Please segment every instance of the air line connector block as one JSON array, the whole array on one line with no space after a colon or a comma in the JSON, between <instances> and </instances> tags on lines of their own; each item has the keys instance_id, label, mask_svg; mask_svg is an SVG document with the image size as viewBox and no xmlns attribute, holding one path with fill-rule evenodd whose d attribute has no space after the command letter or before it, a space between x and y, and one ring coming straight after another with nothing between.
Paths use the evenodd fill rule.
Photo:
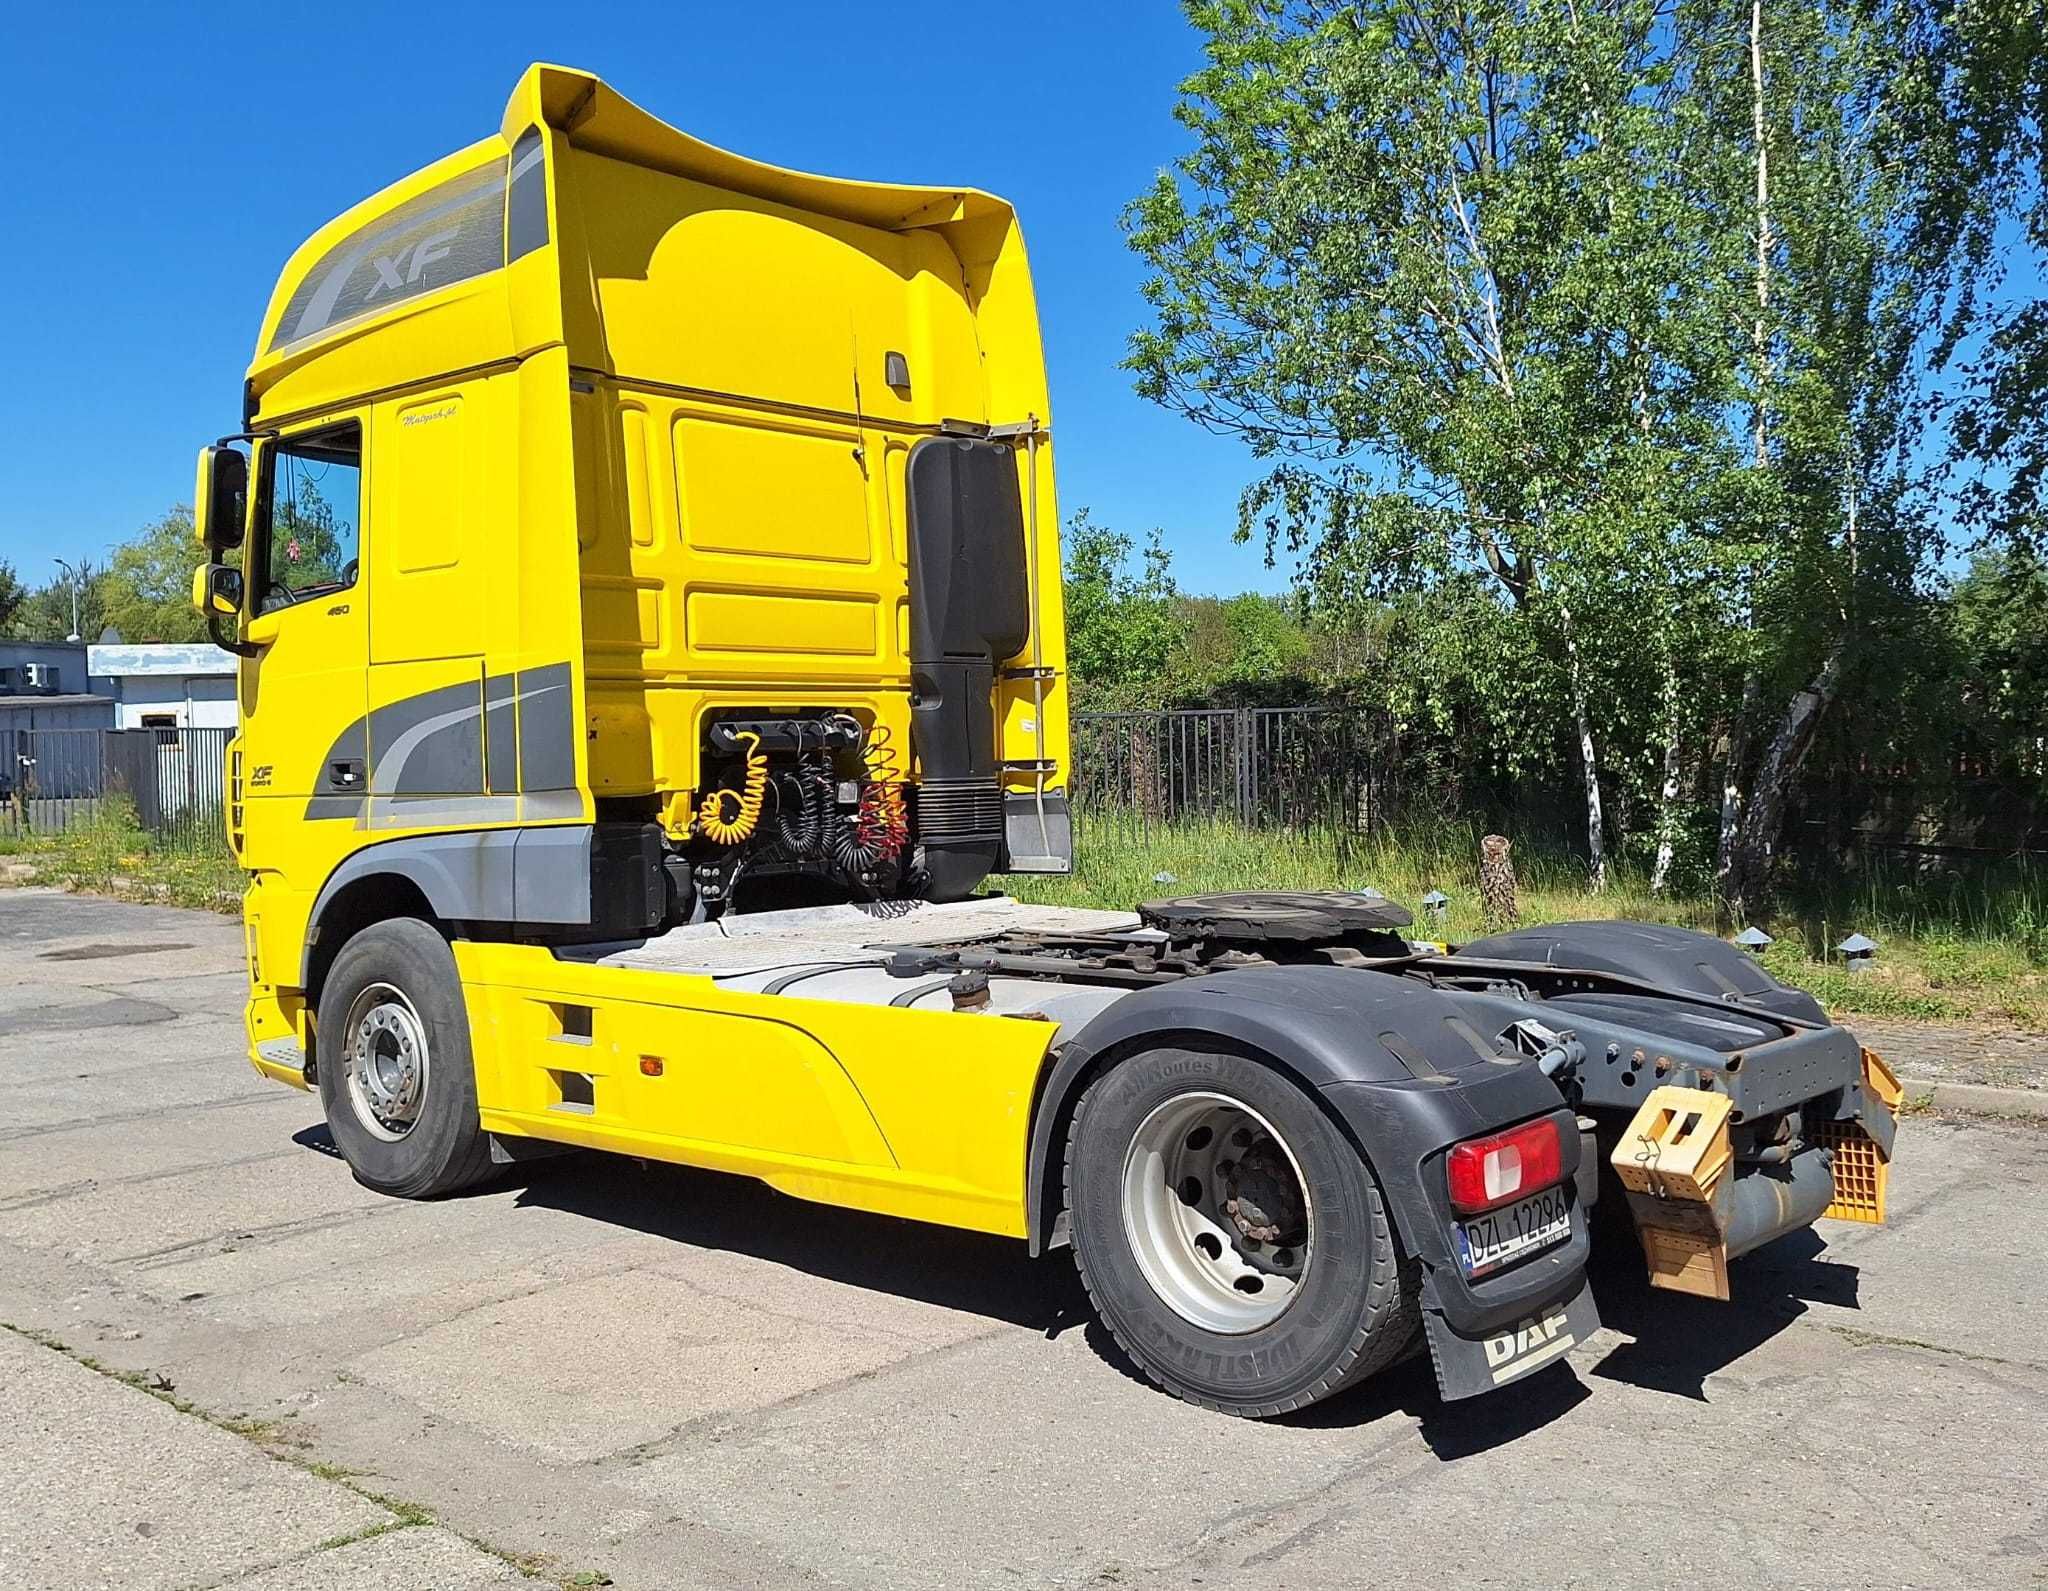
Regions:
<instances>
[{"instance_id":1,"label":"air line connector block","mask_svg":"<svg viewBox=\"0 0 2048 1591\"><path fill-rule=\"evenodd\" d=\"M926 949L901 949L893 952L884 963L885 970L892 978L907 979L925 977L950 965L957 965L957 959L947 954Z\"/></svg>"}]
</instances>

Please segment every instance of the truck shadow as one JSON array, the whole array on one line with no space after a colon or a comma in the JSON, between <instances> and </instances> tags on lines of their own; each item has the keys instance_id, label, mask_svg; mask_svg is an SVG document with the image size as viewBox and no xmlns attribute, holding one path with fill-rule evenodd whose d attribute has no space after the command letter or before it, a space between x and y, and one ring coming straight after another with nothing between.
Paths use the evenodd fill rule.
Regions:
<instances>
[{"instance_id":1,"label":"truck shadow","mask_svg":"<svg viewBox=\"0 0 2048 1591\"><path fill-rule=\"evenodd\" d=\"M1435 1458L1447 1463L1509 1445L1567 1415L1591 1394L1581 1380L1564 1364L1537 1372L1518 1383L1477 1398L1448 1402L1441 1398L1426 1350L1421 1350L1349 1391L1297 1413L1281 1416L1272 1423L1316 1430L1363 1428L1395 1416L1407 1417Z\"/></svg>"},{"instance_id":2,"label":"truck shadow","mask_svg":"<svg viewBox=\"0 0 2048 1591\"><path fill-rule=\"evenodd\" d=\"M518 1185L517 1206L552 1209L694 1247L745 1255L823 1278L1054 1335L1089 1318L1085 1299L1070 1262L1034 1262L1014 1240L798 1200L747 1178L609 1155L577 1154L520 1167L478 1192Z\"/></svg>"},{"instance_id":3,"label":"truck shadow","mask_svg":"<svg viewBox=\"0 0 2048 1591\"><path fill-rule=\"evenodd\" d=\"M744 1255L839 1283L980 1316L1054 1339L1076 1327L1104 1363L1135 1383L1151 1383L1096 1320L1068 1256L1033 1261L1017 1241L793 1199L751 1179L610 1155L575 1153L508 1168L462 1197L516 1194L516 1207L549 1209L681 1244ZM1855 1309L1860 1286L1856 1266L1825 1258L1826 1241L1808 1229L1733 1263L1729 1304L1656 1290L1646 1285L1638 1252L1622 1241L1598 1250L1590 1271L1603 1324L1628 1339L1579 1374L1562 1364L1485 1397L1446 1404L1439 1396L1427 1354L1420 1351L1343 1395L1275 1422L1318 1430L1365 1428L1397 1415L1411 1420L1435 1456L1447 1462L1507 1445L1565 1416L1592 1394L1581 1374L1704 1402L1706 1381L1791 1326L1814 1303ZM294 1135L302 1148L336 1156L324 1124Z\"/></svg>"},{"instance_id":4,"label":"truck shadow","mask_svg":"<svg viewBox=\"0 0 2048 1591\"><path fill-rule=\"evenodd\" d=\"M515 1193L516 1208L545 1208L698 1248L746 1255L830 1280L1032 1329L1051 1337L1090 1318L1084 1293L1069 1261L1034 1262L1014 1240L798 1200L753 1179L606 1154L571 1152L503 1167L453 1200ZM324 1121L293 1134L293 1143L327 1158L342 1159Z\"/></svg>"},{"instance_id":5,"label":"truck shadow","mask_svg":"<svg viewBox=\"0 0 2048 1591\"><path fill-rule=\"evenodd\" d=\"M518 1169L519 1207L547 1208L704 1249L740 1253L836 1282L982 1316L1054 1339L1078 1327L1090 1349L1118 1374L1150 1388L1144 1373L1096 1320L1068 1255L1033 1261L1016 1241L795 1200L752 1180L663 1164L578 1154ZM1447 1460L1501 1446L1554 1421L1589 1395L1584 1385L1561 1366L1487 1398L1447 1405L1440 1400L1427 1356L1419 1352L1347 1394L1281 1419L1281 1423L1312 1429L1359 1429L1399 1415L1413 1420L1432 1451Z\"/></svg>"},{"instance_id":6,"label":"truck shadow","mask_svg":"<svg viewBox=\"0 0 2048 1591\"><path fill-rule=\"evenodd\" d=\"M1650 1288L1634 1250L1608 1251L1594 1259L1591 1275L1603 1325L1630 1338L1594 1365L1589 1373L1607 1380L1705 1402L1705 1382L1783 1332L1815 1303L1850 1309L1858 1307L1860 1276L1857 1266L1825 1258L1826 1244L1818 1232L1806 1228L1731 1263L1729 1303Z\"/></svg>"}]
</instances>

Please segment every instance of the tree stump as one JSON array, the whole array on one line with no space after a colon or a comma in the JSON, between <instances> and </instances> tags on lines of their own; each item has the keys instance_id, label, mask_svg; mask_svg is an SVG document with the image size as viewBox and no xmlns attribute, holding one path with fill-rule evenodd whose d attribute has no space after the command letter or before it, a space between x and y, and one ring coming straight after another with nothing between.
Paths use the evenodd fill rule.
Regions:
<instances>
[{"instance_id":1,"label":"tree stump","mask_svg":"<svg viewBox=\"0 0 2048 1591\"><path fill-rule=\"evenodd\" d=\"M1488 933L1501 931L1514 925L1519 917L1516 879L1511 856L1511 843L1504 835L1490 834L1483 838L1480 845L1479 881L1484 925Z\"/></svg>"}]
</instances>

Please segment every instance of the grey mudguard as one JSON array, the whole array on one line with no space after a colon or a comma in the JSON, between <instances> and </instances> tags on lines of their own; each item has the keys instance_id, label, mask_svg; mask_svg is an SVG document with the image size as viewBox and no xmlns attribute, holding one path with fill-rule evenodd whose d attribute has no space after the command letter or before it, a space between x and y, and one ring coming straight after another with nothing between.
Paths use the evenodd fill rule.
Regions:
<instances>
[{"instance_id":1,"label":"grey mudguard","mask_svg":"<svg viewBox=\"0 0 2048 1591\"><path fill-rule=\"evenodd\" d=\"M1440 1314L1424 1309L1425 1329L1440 1395L1448 1402L1489 1392L1564 1358L1570 1349L1584 1343L1600 1324L1589 1284L1582 1282L1577 1292L1564 1302L1551 1303L1474 1338L1453 1332Z\"/></svg>"},{"instance_id":2,"label":"grey mudguard","mask_svg":"<svg viewBox=\"0 0 2048 1591\"><path fill-rule=\"evenodd\" d=\"M1076 1089L1099 1058L1163 1046L1220 1044L1263 1057L1323 1098L1370 1163L1391 1209L1403 1245L1425 1268L1423 1306L1435 1340L1440 1328L1470 1343L1579 1297L1589 1245L1584 1212L1574 1208L1571 1237L1562 1244L1476 1283L1464 1278L1453 1254L1444 1158L1451 1144L1547 1115L1560 1126L1565 1184L1573 1186L1581 1146L1575 1120L1548 1079L1527 1061L1496 1059L1449 995L1397 976L1333 967L1245 968L1142 990L1119 1001L1062 1044L1034 1116L1028 1168L1029 1227L1033 1253L1049 1246L1060 1196L1052 1179L1063 1147L1055 1141ZM1573 1307L1590 1316L1590 1299Z\"/></svg>"}]
</instances>

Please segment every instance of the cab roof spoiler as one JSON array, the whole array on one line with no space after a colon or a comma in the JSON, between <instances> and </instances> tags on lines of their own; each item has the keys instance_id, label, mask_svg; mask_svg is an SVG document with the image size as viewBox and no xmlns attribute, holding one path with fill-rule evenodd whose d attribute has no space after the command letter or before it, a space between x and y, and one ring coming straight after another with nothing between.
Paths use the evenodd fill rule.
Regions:
<instances>
[{"instance_id":1,"label":"cab roof spoiler","mask_svg":"<svg viewBox=\"0 0 2048 1591\"><path fill-rule=\"evenodd\" d=\"M500 131L508 148L530 126L545 125L561 131L573 146L723 188L874 228L897 231L992 219L1008 223L1013 213L1007 203L979 190L853 181L793 171L735 154L672 128L584 70L537 63L525 70L508 103Z\"/></svg>"}]
</instances>

